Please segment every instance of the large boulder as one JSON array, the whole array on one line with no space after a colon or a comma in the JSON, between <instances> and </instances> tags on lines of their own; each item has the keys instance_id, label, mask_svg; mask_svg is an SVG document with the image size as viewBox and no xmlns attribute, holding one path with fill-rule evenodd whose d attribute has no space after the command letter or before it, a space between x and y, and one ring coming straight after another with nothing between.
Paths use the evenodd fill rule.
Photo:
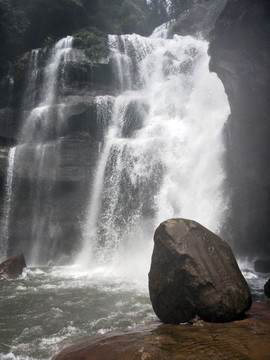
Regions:
<instances>
[{"instance_id":1,"label":"large boulder","mask_svg":"<svg viewBox=\"0 0 270 360\"><path fill-rule=\"evenodd\" d=\"M154 247L149 275L149 288L151 301L156 315L165 323L179 323L189 321L197 315L205 321L223 322L230 321L240 318L250 307L252 302L249 288L238 266L231 249L228 244L206 228L194 221L183 219L170 219L160 224L154 235Z\"/></svg>"},{"instance_id":2,"label":"large boulder","mask_svg":"<svg viewBox=\"0 0 270 360\"><path fill-rule=\"evenodd\" d=\"M19 254L7 260L0 264L0 280L8 280L15 279L22 275L23 270L26 266L26 263L23 254Z\"/></svg>"}]
</instances>

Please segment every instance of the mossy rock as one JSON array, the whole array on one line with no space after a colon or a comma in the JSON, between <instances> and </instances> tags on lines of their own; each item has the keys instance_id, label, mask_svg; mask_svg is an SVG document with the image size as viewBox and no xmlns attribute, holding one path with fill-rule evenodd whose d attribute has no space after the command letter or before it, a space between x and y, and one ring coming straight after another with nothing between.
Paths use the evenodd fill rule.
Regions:
<instances>
[{"instance_id":1,"label":"mossy rock","mask_svg":"<svg viewBox=\"0 0 270 360\"><path fill-rule=\"evenodd\" d=\"M30 56L30 52L28 52L24 53L21 57L19 57L15 64L15 66L16 70L23 71L27 70L29 60Z\"/></svg>"},{"instance_id":2,"label":"mossy rock","mask_svg":"<svg viewBox=\"0 0 270 360\"><path fill-rule=\"evenodd\" d=\"M82 140L86 141L87 143L91 144L92 140L92 137L89 132L83 131L78 132L76 133L76 137L77 137Z\"/></svg>"},{"instance_id":3,"label":"mossy rock","mask_svg":"<svg viewBox=\"0 0 270 360\"><path fill-rule=\"evenodd\" d=\"M73 35L75 39L74 40L74 47L81 49L83 49L85 53L90 59L95 61L107 57L109 52L107 44L107 34L106 34L94 27L90 27L88 28L84 28L75 32Z\"/></svg>"}]
</instances>

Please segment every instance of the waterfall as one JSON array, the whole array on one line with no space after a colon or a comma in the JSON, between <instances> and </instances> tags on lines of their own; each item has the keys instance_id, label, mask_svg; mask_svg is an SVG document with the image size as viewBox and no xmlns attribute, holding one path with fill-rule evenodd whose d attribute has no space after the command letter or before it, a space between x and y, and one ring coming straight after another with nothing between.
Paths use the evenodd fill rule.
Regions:
<instances>
[{"instance_id":1,"label":"waterfall","mask_svg":"<svg viewBox=\"0 0 270 360\"><path fill-rule=\"evenodd\" d=\"M25 224L20 220L19 226L23 231L21 235L21 240L17 239L16 229L11 229L15 232L9 235L11 244L14 238L16 242L15 247L21 249L26 256L28 264L46 264L55 252L56 243L54 239L59 227L57 221L56 210L57 206L55 198L56 193L55 186L59 174L61 142L58 138L64 119L63 111L65 104L61 103L59 96L65 91L65 66L72 58L72 36L59 40L50 50L32 50L29 61L27 80L22 107L22 124L19 135L19 146L10 150L7 180L7 197L4 208L4 228L3 235L5 239L1 241L6 249L8 240L8 228L11 212L16 222L16 214L19 213L19 217L24 219ZM16 186L12 187L12 179L16 175ZM11 198L17 199L13 205ZM16 161L16 167L12 166ZM3 255L7 256L7 250Z\"/></svg>"},{"instance_id":2,"label":"waterfall","mask_svg":"<svg viewBox=\"0 0 270 360\"><path fill-rule=\"evenodd\" d=\"M9 218L11 206L12 194L13 176L16 147L12 147L9 152L8 159L7 176L5 188L5 194L3 212L1 224L1 229L0 250L0 263L6 259L8 250L9 227Z\"/></svg>"},{"instance_id":3,"label":"waterfall","mask_svg":"<svg viewBox=\"0 0 270 360\"><path fill-rule=\"evenodd\" d=\"M40 49L34 49L31 51L30 58L28 63L27 80L27 85L24 94L23 104L23 108L28 109L33 107L36 102L37 92L36 90L38 85L37 80L38 80L39 70L39 65Z\"/></svg>"},{"instance_id":4,"label":"waterfall","mask_svg":"<svg viewBox=\"0 0 270 360\"><path fill-rule=\"evenodd\" d=\"M45 141L50 137L55 137L61 125L62 116L62 104L57 104L57 96L60 88L64 86L64 70L72 49L72 44L73 38L69 36L58 41L52 49L51 53L45 65L42 84L39 95L40 101L36 107L34 101L31 105L30 113L25 116L20 134L20 143L28 143L33 141L36 143L41 143ZM29 78L27 89L28 91L32 84L36 84L37 70L37 52L33 51L30 59L30 63L29 67L31 74Z\"/></svg>"},{"instance_id":5,"label":"waterfall","mask_svg":"<svg viewBox=\"0 0 270 360\"><path fill-rule=\"evenodd\" d=\"M229 113L229 107L223 87L216 75L209 72L208 66L209 60L207 53L208 43L202 40L175 35L171 40L166 38L166 26L156 30L151 37L145 38L135 34L131 35L109 36L110 55L120 93L115 99L96 170L95 179L90 192L90 198L84 224L82 249L77 261L86 266L104 266L110 264L121 267L124 263L127 269L132 263L136 272L142 267L146 269L150 260L153 232L160 222L172 217L182 217L196 220L218 234L226 215L227 201L223 188L225 175L222 163L224 148L222 137L222 130ZM107 101L103 101L100 113L106 113Z\"/></svg>"},{"instance_id":6,"label":"waterfall","mask_svg":"<svg viewBox=\"0 0 270 360\"><path fill-rule=\"evenodd\" d=\"M58 177L58 170L60 162L60 152L61 144L57 138L63 122L63 104L58 104L58 94L62 91L65 84L65 67L72 55L71 51L73 38L69 36L58 41L52 49L44 69L43 79L39 96L40 100L36 107L34 102L29 114L25 118L21 131L20 142L24 144L20 148L20 159L29 157L28 150L28 143L35 142L32 147L33 155L33 162L28 175L32 183L31 196L32 205L31 228L32 247L29 256L29 264L38 264L47 263L48 259L51 259L57 245L54 238L58 229L57 227L54 185ZM30 62L31 75L28 85L28 89L32 83L36 84L37 68L37 54L36 52Z\"/></svg>"}]
</instances>

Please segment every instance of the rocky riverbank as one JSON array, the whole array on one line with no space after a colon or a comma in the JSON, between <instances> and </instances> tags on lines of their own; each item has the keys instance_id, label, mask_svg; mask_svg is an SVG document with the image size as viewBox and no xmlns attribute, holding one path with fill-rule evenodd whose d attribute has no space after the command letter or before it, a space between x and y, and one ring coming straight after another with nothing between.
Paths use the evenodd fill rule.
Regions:
<instances>
[{"instance_id":1,"label":"rocky riverbank","mask_svg":"<svg viewBox=\"0 0 270 360\"><path fill-rule=\"evenodd\" d=\"M226 323L207 323L199 320L195 321L193 325L162 325L158 322L137 328L131 331L120 333L109 333L91 338L79 344L71 346L63 350L52 359L55 360L106 360L132 360L142 360L149 359L156 360L161 359L180 360L184 359L195 360L218 359L227 360L231 359L236 360L268 360L270 352L270 302L265 303L254 303L248 313L246 318L242 320Z\"/></svg>"}]
</instances>

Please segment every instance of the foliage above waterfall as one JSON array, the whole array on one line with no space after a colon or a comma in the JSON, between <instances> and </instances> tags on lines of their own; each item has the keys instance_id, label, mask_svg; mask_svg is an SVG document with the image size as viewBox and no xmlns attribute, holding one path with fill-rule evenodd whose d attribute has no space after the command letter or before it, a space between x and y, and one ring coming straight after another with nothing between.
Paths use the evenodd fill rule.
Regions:
<instances>
[{"instance_id":1,"label":"foliage above waterfall","mask_svg":"<svg viewBox=\"0 0 270 360\"><path fill-rule=\"evenodd\" d=\"M84 50L86 55L91 59L95 60L104 57L108 56L107 38L106 34L96 28L85 28L75 32L73 35L75 37L74 46Z\"/></svg>"},{"instance_id":2,"label":"foliage above waterfall","mask_svg":"<svg viewBox=\"0 0 270 360\"><path fill-rule=\"evenodd\" d=\"M202 4L206 9L209 4L215 4L226 0L204 0L200 1L194 0L91 0L0 0L0 69L6 73L7 61L13 62L20 55L32 49L50 45L59 39L75 32L82 28L95 27L104 32L113 34L136 33L142 35L149 35L155 27L172 18L176 19L184 14L188 13L190 9ZM89 55L94 55L103 52L100 36L89 38L91 37L83 35ZM174 33L179 31L179 22L173 30ZM98 41L97 45L93 45L94 40Z\"/></svg>"},{"instance_id":3,"label":"foliage above waterfall","mask_svg":"<svg viewBox=\"0 0 270 360\"><path fill-rule=\"evenodd\" d=\"M135 32L141 34L148 34L153 30L152 20L150 23L151 14L151 10L146 0L116 0L112 2L111 0L50 0L0 0L0 64L8 61L12 61L19 55L31 49L43 46L45 41L49 39L54 41L84 27L94 26L108 33L130 33Z\"/></svg>"}]
</instances>

